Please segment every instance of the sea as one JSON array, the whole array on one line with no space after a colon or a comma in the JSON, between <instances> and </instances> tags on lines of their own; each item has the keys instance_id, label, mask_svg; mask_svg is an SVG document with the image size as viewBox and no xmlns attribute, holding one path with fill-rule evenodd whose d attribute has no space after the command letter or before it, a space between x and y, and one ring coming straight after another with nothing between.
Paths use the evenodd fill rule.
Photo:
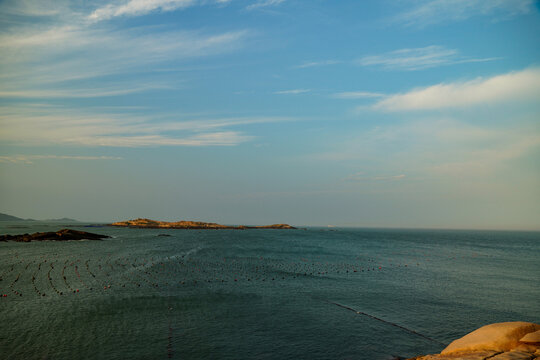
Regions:
<instances>
[{"instance_id":1,"label":"sea","mask_svg":"<svg viewBox=\"0 0 540 360\"><path fill-rule=\"evenodd\" d=\"M386 360L439 352L453 340L489 323L511 321L540 322L540 232L339 228L303 228L295 230L258 229L248 230L190 230L117 228L84 223L0 222L0 234L18 234L67 228L109 235L109 239L98 241L34 242L28 243L0 242L0 359L341 359Z\"/></svg>"}]
</instances>

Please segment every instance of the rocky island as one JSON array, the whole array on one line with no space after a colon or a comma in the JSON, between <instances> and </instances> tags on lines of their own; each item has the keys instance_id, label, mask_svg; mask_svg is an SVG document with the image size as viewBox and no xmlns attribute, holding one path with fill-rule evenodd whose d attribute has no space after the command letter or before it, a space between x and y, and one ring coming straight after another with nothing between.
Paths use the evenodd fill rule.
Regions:
<instances>
[{"instance_id":1,"label":"rocky island","mask_svg":"<svg viewBox=\"0 0 540 360\"><path fill-rule=\"evenodd\" d=\"M100 240L104 238L110 238L106 235L97 234L69 229L63 229L56 232L37 232L32 234L8 235L0 235L0 241L14 241L19 242L42 241L56 241L79 240Z\"/></svg>"},{"instance_id":2,"label":"rocky island","mask_svg":"<svg viewBox=\"0 0 540 360\"><path fill-rule=\"evenodd\" d=\"M249 226L241 225L235 226L223 225L215 223L192 221L185 221L169 222L152 220L144 218L138 218L138 219L116 222L107 225L109 226L137 228L172 229L210 229L214 230L225 229L233 229L237 230L252 229L297 229L289 224L278 224L259 226Z\"/></svg>"},{"instance_id":3,"label":"rocky island","mask_svg":"<svg viewBox=\"0 0 540 360\"><path fill-rule=\"evenodd\" d=\"M497 323L484 326L452 342L439 354L420 356L415 357L407 360L483 360L487 359L494 360L536 360L540 359L540 325L534 323L522 322L517 321L515 322L509 322Z\"/></svg>"}]
</instances>

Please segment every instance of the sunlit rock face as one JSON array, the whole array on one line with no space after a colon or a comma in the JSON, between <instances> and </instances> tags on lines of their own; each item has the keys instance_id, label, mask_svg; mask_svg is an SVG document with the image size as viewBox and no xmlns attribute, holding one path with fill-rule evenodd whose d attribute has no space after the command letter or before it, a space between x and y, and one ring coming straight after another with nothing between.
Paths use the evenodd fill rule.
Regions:
<instances>
[{"instance_id":1,"label":"sunlit rock face","mask_svg":"<svg viewBox=\"0 0 540 360\"><path fill-rule=\"evenodd\" d=\"M520 339L520 342L525 343L537 344L538 346L540 343L540 330L530 333L527 334Z\"/></svg>"},{"instance_id":2,"label":"sunlit rock face","mask_svg":"<svg viewBox=\"0 0 540 360\"><path fill-rule=\"evenodd\" d=\"M518 322L506 322L502 323L497 323L484 326L472 332L461 338L454 341L446 348L440 354L448 354L467 351L476 350L510 351L520 345L520 339L529 333L540 330L540 326L534 323Z\"/></svg>"},{"instance_id":3,"label":"sunlit rock face","mask_svg":"<svg viewBox=\"0 0 540 360\"><path fill-rule=\"evenodd\" d=\"M416 360L442 360L446 359L461 360L482 360L486 359L497 360L540 360L540 325L534 323L522 322L504 322L484 326L449 344L440 354L421 356L414 358Z\"/></svg>"},{"instance_id":4,"label":"sunlit rock face","mask_svg":"<svg viewBox=\"0 0 540 360\"><path fill-rule=\"evenodd\" d=\"M296 229L289 224L280 224L257 226L248 226L244 225L234 226L223 225L215 223L192 221L187 221L169 222L152 220L144 218L139 218L137 219L111 223L110 226L143 228L160 228L183 229L236 229L240 230L247 229Z\"/></svg>"},{"instance_id":5,"label":"sunlit rock face","mask_svg":"<svg viewBox=\"0 0 540 360\"><path fill-rule=\"evenodd\" d=\"M138 219L130 220L112 223L111 226L131 227L144 228L175 228L198 229L225 229L230 227L214 223L199 222L193 221L187 221L169 222L152 220L143 218Z\"/></svg>"}]
</instances>

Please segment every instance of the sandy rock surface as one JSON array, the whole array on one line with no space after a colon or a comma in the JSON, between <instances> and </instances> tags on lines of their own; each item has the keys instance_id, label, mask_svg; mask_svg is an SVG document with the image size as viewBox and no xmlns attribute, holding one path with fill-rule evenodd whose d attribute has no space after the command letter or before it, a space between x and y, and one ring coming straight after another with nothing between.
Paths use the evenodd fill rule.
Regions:
<instances>
[{"instance_id":1,"label":"sandy rock surface","mask_svg":"<svg viewBox=\"0 0 540 360\"><path fill-rule=\"evenodd\" d=\"M530 353L531 352L515 351L510 351L495 356L490 359L497 360L528 360L533 359L535 358L534 354Z\"/></svg>"},{"instance_id":2,"label":"sandy rock surface","mask_svg":"<svg viewBox=\"0 0 540 360\"><path fill-rule=\"evenodd\" d=\"M484 326L454 341L439 354L420 356L410 359L419 360L525 360L540 360L540 343L537 341L540 335L540 325L534 323L520 322L504 322Z\"/></svg>"},{"instance_id":3,"label":"sandy rock surface","mask_svg":"<svg viewBox=\"0 0 540 360\"><path fill-rule=\"evenodd\" d=\"M520 339L520 342L527 343L540 343L540 330L530 333L527 334Z\"/></svg>"}]
</instances>

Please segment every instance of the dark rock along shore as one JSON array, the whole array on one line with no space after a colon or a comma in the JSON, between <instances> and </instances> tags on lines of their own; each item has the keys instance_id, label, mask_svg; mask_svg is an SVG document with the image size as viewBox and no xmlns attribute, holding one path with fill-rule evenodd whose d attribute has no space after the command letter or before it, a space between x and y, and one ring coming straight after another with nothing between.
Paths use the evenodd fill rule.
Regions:
<instances>
[{"instance_id":1,"label":"dark rock along shore","mask_svg":"<svg viewBox=\"0 0 540 360\"><path fill-rule=\"evenodd\" d=\"M100 240L104 238L109 238L110 236L86 232L69 229L63 229L56 232L38 232L31 234L9 235L0 235L0 241L14 241L19 242L42 241L56 241L79 240Z\"/></svg>"}]
</instances>

